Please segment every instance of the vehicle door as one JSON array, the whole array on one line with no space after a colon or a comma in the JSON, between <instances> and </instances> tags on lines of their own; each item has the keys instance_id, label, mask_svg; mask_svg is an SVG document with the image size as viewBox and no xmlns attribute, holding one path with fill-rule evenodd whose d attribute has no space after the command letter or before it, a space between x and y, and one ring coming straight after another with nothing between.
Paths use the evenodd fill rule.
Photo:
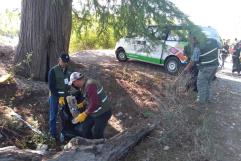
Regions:
<instances>
[{"instance_id":1,"label":"vehicle door","mask_svg":"<svg viewBox=\"0 0 241 161\"><path fill-rule=\"evenodd\" d=\"M136 38L125 38L123 42L120 44L123 46L126 53L127 57L134 55L135 55L135 42Z\"/></svg>"},{"instance_id":2,"label":"vehicle door","mask_svg":"<svg viewBox=\"0 0 241 161\"><path fill-rule=\"evenodd\" d=\"M161 31L163 32L159 32L155 34L156 39L155 40L151 40L146 44L149 44L149 50L150 48L149 52L146 53L146 55L151 63L160 64L164 64L164 60L162 59L161 59L164 47L165 42L167 35L167 31L165 30Z\"/></svg>"},{"instance_id":3,"label":"vehicle door","mask_svg":"<svg viewBox=\"0 0 241 161\"><path fill-rule=\"evenodd\" d=\"M176 55L174 56L178 57L181 62L185 62L187 59L187 58L184 53L184 48L188 43L188 31L183 29L173 29L169 30L167 38L165 42L164 49L163 48L162 59L165 60L168 56L172 55Z\"/></svg>"},{"instance_id":4,"label":"vehicle door","mask_svg":"<svg viewBox=\"0 0 241 161\"><path fill-rule=\"evenodd\" d=\"M137 37L133 39L133 52L129 54L129 57L140 60L144 60L145 53L146 43L147 43L145 38L143 37Z\"/></svg>"},{"instance_id":5,"label":"vehicle door","mask_svg":"<svg viewBox=\"0 0 241 161\"><path fill-rule=\"evenodd\" d=\"M155 37L152 39L147 38L142 41L137 41L138 45L139 52L141 56L141 60L147 62L155 64L162 64L165 62L161 60L161 57L163 49L163 45L165 41L164 40L166 37L166 32L164 31L162 32L155 32L154 35Z\"/></svg>"}]
</instances>

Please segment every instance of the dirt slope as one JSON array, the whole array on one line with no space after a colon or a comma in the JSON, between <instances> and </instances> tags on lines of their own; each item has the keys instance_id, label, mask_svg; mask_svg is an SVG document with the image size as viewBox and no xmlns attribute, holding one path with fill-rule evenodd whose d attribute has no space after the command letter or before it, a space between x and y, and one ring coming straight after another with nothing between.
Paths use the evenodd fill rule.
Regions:
<instances>
[{"instance_id":1,"label":"dirt slope","mask_svg":"<svg viewBox=\"0 0 241 161\"><path fill-rule=\"evenodd\" d=\"M148 119L158 116L161 121L160 125L145 139L122 160L129 161L135 160L140 161L157 160L172 161L176 160L185 161L239 161L241 157L241 140L240 97L240 78L236 76L231 76L228 68L218 73L218 80L214 82L214 102L205 108L200 109L193 105L197 93L192 92L184 94L181 87L174 91L169 85L176 78L165 73L163 67L144 63L132 60L124 63L119 63L115 58L114 51L104 50L98 51L86 51L78 53L72 56L73 61L84 63L88 68L79 70L87 75L100 81L104 86L110 99L113 110L113 116L110 121L105 136L110 137L140 122L144 122ZM41 138L36 137L29 128L10 117L7 107L9 107L23 116L24 118L44 132L48 132L48 95L44 92L23 91L16 85L16 81L12 81L0 86L0 133L4 136L0 138L1 142L0 146L15 145L21 148L36 148L36 144L30 144L27 140L35 138L35 143L40 141ZM45 89L47 87L44 83L39 85ZM33 82L27 80L27 84L32 84ZM184 83L181 80L180 84Z\"/></svg>"}]
</instances>

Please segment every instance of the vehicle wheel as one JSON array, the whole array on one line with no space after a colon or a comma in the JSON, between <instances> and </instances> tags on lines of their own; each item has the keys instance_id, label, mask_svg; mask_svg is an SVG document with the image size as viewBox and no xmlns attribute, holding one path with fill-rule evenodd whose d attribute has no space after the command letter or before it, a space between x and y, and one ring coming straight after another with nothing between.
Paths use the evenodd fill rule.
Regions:
<instances>
[{"instance_id":1,"label":"vehicle wheel","mask_svg":"<svg viewBox=\"0 0 241 161\"><path fill-rule=\"evenodd\" d=\"M116 57L119 61L124 62L128 60L128 59L124 50L125 49L117 49L116 52Z\"/></svg>"},{"instance_id":2,"label":"vehicle wheel","mask_svg":"<svg viewBox=\"0 0 241 161\"><path fill-rule=\"evenodd\" d=\"M180 66L180 60L178 58L174 57L171 57L167 59L165 63L165 68L167 72L173 75L177 74L179 70Z\"/></svg>"}]
</instances>

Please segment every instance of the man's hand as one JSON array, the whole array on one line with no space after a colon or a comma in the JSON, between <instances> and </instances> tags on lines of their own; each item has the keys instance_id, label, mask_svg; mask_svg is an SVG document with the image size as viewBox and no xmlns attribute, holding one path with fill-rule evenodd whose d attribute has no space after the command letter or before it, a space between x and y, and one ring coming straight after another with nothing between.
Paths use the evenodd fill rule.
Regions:
<instances>
[{"instance_id":1,"label":"man's hand","mask_svg":"<svg viewBox=\"0 0 241 161\"><path fill-rule=\"evenodd\" d=\"M86 119L88 115L84 112L81 113L71 121L73 122L71 123L75 124L80 123L84 121L86 120L84 119Z\"/></svg>"},{"instance_id":2,"label":"man's hand","mask_svg":"<svg viewBox=\"0 0 241 161\"><path fill-rule=\"evenodd\" d=\"M64 97L59 97L59 104L60 106L64 106L65 105L65 101Z\"/></svg>"}]
</instances>

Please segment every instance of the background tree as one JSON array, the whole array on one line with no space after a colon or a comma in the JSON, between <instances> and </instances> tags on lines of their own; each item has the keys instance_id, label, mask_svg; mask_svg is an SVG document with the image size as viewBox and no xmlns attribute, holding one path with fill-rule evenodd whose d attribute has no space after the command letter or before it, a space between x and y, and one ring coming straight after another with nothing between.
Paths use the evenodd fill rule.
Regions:
<instances>
[{"instance_id":1,"label":"background tree","mask_svg":"<svg viewBox=\"0 0 241 161\"><path fill-rule=\"evenodd\" d=\"M49 69L55 64L58 56L61 52L68 52L71 29L71 24L72 0L36 0L32 1L28 0L22 0L21 23L20 36L15 59L16 67L15 72L18 74L40 80L45 80ZM80 38L83 31L94 26L98 37L112 34L117 39L123 36L146 36L151 38L155 37L148 30L148 25L153 25L157 26L157 30L162 30L165 26L177 24L184 25L190 25L191 23L185 15L172 3L167 0L74 0L74 6L78 6L73 11L76 23L74 26L74 33L79 33Z\"/></svg>"},{"instance_id":2,"label":"background tree","mask_svg":"<svg viewBox=\"0 0 241 161\"><path fill-rule=\"evenodd\" d=\"M72 9L72 0L22 0L21 19L21 23L19 41L17 48L15 59L16 69L15 67L15 72L20 75L43 81L46 80L48 71L57 61L56 61L58 57L61 52L68 52L71 29Z\"/></svg>"},{"instance_id":3,"label":"background tree","mask_svg":"<svg viewBox=\"0 0 241 161\"><path fill-rule=\"evenodd\" d=\"M86 26L93 26L93 18L95 19L94 22L98 22L97 30L99 34L105 34L109 32L109 28L112 28L114 36L117 39L124 36L129 36L129 37L138 35L151 37L150 32L148 32L147 26L154 25L158 27L158 30L162 30L165 26L170 25L178 24L183 25L190 25L191 23L188 19L186 15L179 10L173 3L167 0L115 0L111 1L109 0L101 1L95 0L83 1L79 0L73 2L77 5L74 5L73 13L74 12L73 17L78 19L79 24L74 26L74 31L82 33Z\"/></svg>"}]
</instances>

